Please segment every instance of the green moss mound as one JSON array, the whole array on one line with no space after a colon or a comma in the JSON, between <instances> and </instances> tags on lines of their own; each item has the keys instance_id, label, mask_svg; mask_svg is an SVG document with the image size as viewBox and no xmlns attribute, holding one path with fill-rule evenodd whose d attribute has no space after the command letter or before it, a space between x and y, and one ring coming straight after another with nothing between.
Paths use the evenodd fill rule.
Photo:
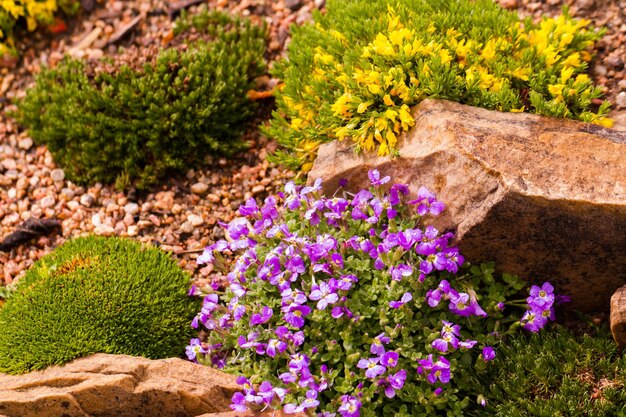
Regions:
<instances>
[{"instance_id":1,"label":"green moss mound","mask_svg":"<svg viewBox=\"0 0 626 417\"><path fill-rule=\"evenodd\" d=\"M154 61L145 64L142 70L125 65L105 71L90 68L82 61L66 60L53 69L44 69L37 77L36 84L18 104L17 118L37 143L46 145L71 181L84 184L96 182L116 183L119 189L131 184L144 189L174 171L183 171L202 163L206 155L230 155L245 148L241 138L254 111L254 103L248 99L247 92L254 87L254 79L265 71L264 60L266 29L248 21L206 11L198 18L183 22L179 26L199 32L193 36L201 38L185 47L175 46L160 52ZM174 38L172 44L183 43L186 38Z\"/></svg>"},{"instance_id":2,"label":"green moss mound","mask_svg":"<svg viewBox=\"0 0 626 417\"><path fill-rule=\"evenodd\" d=\"M495 361L491 374L476 382L485 388L490 402L487 406L474 414L512 417L535 416L578 416L583 417L626 416L626 356L619 353L607 329L600 329L598 333L592 336L577 337L560 326L552 330L527 337L518 337L508 340L498 347L499 354Z\"/></svg>"},{"instance_id":3,"label":"green moss mound","mask_svg":"<svg viewBox=\"0 0 626 417\"><path fill-rule=\"evenodd\" d=\"M19 282L16 290L0 310L0 372L15 374L44 368L50 365L59 364L94 353L126 354L151 358L180 357L191 335L189 323L197 308L197 304L188 298L189 277L166 253L158 249L142 247L138 242L120 238L85 237L69 241L36 263Z\"/></svg>"},{"instance_id":4,"label":"green moss mound","mask_svg":"<svg viewBox=\"0 0 626 417\"><path fill-rule=\"evenodd\" d=\"M284 87L277 97L277 110L267 134L278 139L285 149L274 156L275 160L293 169L310 170L320 144L328 141L347 139L355 142L355 149L392 155L397 152L399 135L415 124L409 108L427 98L439 98L499 111L528 112L608 125L610 121L605 118L610 106L607 101L598 109L592 107L592 100L601 96L601 89L593 85L585 72L592 57L594 43L602 36L602 31L595 31L587 20L574 20L565 13L557 19L545 19L536 25L530 20L520 21L516 13L502 9L492 0L328 0L325 14L316 13L314 24L294 28L287 58L274 65L274 75L284 80Z\"/></svg>"}]
</instances>

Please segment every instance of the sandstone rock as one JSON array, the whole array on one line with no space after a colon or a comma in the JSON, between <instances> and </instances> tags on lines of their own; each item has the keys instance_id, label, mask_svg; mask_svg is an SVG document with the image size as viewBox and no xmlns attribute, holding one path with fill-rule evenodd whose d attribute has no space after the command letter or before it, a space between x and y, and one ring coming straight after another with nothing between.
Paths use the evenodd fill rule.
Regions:
<instances>
[{"instance_id":1,"label":"sandstone rock","mask_svg":"<svg viewBox=\"0 0 626 417\"><path fill-rule=\"evenodd\" d=\"M613 337L617 344L619 349L622 350L626 347L626 286L622 286L616 291L611 298L610 311L610 326Z\"/></svg>"},{"instance_id":2,"label":"sandstone rock","mask_svg":"<svg viewBox=\"0 0 626 417\"><path fill-rule=\"evenodd\" d=\"M398 182L409 183L414 193L421 184L434 191L447 206L447 211L433 222L438 228L454 230L462 252L470 262L496 261L497 268L536 282L551 280L558 290L572 296L571 308L587 311L607 310L611 294L626 281L626 133L589 124L534 115L496 112L443 101L427 100L413 110L416 126L401 139L400 157L393 159L371 155L354 155L350 143L336 141L322 146L308 179L323 178L325 192L334 192L341 178L349 179L348 187L353 190L368 184L367 170L375 167Z\"/></svg>"},{"instance_id":3,"label":"sandstone rock","mask_svg":"<svg viewBox=\"0 0 626 417\"><path fill-rule=\"evenodd\" d=\"M153 417L185 417L189 416L218 417L253 416L253 413L232 413L228 406L233 393L239 389L234 376L180 359L151 360L144 358L119 355L96 354L92 356L76 360L62 367L57 366L23 375L13 376L0 374L0 414L9 417L57 417L61 416L84 417ZM269 417L272 412L264 414Z\"/></svg>"}]
</instances>

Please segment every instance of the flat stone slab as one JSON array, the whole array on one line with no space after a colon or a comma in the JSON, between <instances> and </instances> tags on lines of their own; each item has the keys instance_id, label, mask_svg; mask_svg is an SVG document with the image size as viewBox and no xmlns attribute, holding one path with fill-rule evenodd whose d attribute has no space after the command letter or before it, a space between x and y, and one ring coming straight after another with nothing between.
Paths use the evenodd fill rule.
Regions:
<instances>
[{"instance_id":1,"label":"flat stone slab","mask_svg":"<svg viewBox=\"0 0 626 417\"><path fill-rule=\"evenodd\" d=\"M56 366L22 375L0 375L0 416L13 417L194 417L251 417L258 414L230 412L229 406L231 397L240 388L235 381L236 377L211 368L177 358L157 360L121 355L96 354L82 359L78 359L63 366ZM272 414L267 412L261 415L268 417ZM277 413L276 417L282 417L282 413Z\"/></svg>"},{"instance_id":2,"label":"flat stone slab","mask_svg":"<svg viewBox=\"0 0 626 417\"><path fill-rule=\"evenodd\" d=\"M324 178L324 190L333 193L342 177L349 180L348 188L354 190L368 185L367 170L375 168L396 181L410 184L414 193L422 184L432 191L448 206L443 215L432 222L437 227L454 231L463 255L471 262L495 261L498 269L535 282L549 280L555 284L558 291L573 296L571 308L589 311L608 311L611 294L626 282L626 133L590 124L529 114L502 113L440 100L425 100L413 109L416 125L400 139L400 156L394 159L369 154L355 155L350 141L335 141L321 146L309 179Z\"/></svg>"}]
</instances>

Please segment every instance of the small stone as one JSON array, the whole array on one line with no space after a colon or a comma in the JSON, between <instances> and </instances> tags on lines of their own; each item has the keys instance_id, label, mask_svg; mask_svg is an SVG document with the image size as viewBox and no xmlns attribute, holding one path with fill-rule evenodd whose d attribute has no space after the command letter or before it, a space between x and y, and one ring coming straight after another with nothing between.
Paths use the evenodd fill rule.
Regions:
<instances>
[{"instance_id":1,"label":"small stone","mask_svg":"<svg viewBox=\"0 0 626 417\"><path fill-rule=\"evenodd\" d=\"M130 202L125 205L124 204L124 209L125 213L132 215L134 215L138 213L139 211L139 206L138 204L133 202Z\"/></svg>"},{"instance_id":2,"label":"small stone","mask_svg":"<svg viewBox=\"0 0 626 417\"><path fill-rule=\"evenodd\" d=\"M75 201L70 201L67 203L67 207L71 210L73 211L77 210L80 205L80 203Z\"/></svg>"},{"instance_id":3,"label":"small stone","mask_svg":"<svg viewBox=\"0 0 626 417\"><path fill-rule=\"evenodd\" d=\"M27 178L22 177L20 178L19 178L16 184L17 191L18 190L25 190L28 188L29 184L29 182Z\"/></svg>"},{"instance_id":4,"label":"small stone","mask_svg":"<svg viewBox=\"0 0 626 417\"><path fill-rule=\"evenodd\" d=\"M155 197L156 202L155 202L154 206L157 210L170 211L174 203L174 197L175 193L172 191L163 191L156 194Z\"/></svg>"},{"instance_id":5,"label":"small stone","mask_svg":"<svg viewBox=\"0 0 626 417\"><path fill-rule=\"evenodd\" d=\"M53 169L50 174L51 177L54 182L60 182L64 180L65 176L65 174L63 170L58 168L57 169Z\"/></svg>"},{"instance_id":6,"label":"small stone","mask_svg":"<svg viewBox=\"0 0 626 417\"><path fill-rule=\"evenodd\" d=\"M139 229L138 226L134 225L132 225L127 228L127 232L128 236L137 236L138 234Z\"/></svg>"},{"instance_id":7,"label":"small stone","mask_svg":"<svg viewBox=\"0 0 626 417\"><path fill-rule=\"evenodd\" d=\"M91 221L94 226L94 227L98 227L102 225L101 220L98 214L94 214L91 218Z\"/></svg>"},{"instance_id":8,"label":"small stone","mask_svg":"<svg viewBox=\"0 0 626 417\"><path fill-rule=\"evenodd\" d=\"M595 76L602 77L606 76L607 72L607 68L604 66L600 64L596 64L593 68L592 70Z\"/></svg>"},{"instance_id":9,"label":"small stone","mask_svg":"<svg viewBox=\"0 0 626 417\"><path fill-rule=\"evenodd\" d=\"M180 228L181 232L186 233L188 234L193 232L195 228L193 224L189 221L187 221L183 223Z\"/></svg>"},{"instance_id":10,"label":"small stone","mask_svg":"<svg viewBox=\"0 0 626 417\"><path fill-rule=\"evenodd\" d=\"M11 188L7 193L7 196L11 199L12 199L16 198L17 194L17 190L15 188Z\"/></svg>"},{"instance_id":11,"label":"small stone","mask_svg":"<svg viewBox=\"0 0 626 417\"><path fill-rule=\"evenodd\" d=\"M31 177L29 180L30 185L34 187L37 186L38 183L39 185L40 179L39 177L35 175L36 176Z\"/></svg>"},{"instance_id":12,"label":"small stone","mask_svg":"<svg viewBox=\"0 0 626 417\"><path fill-rule=\"evenodd\" d=\"M111 236L115 234L115 230L113 227L106 225L100 225L94 229L94 233L97 235L104 236Z\"/></svg>"},{"instance_id":13,"label":"small stone","mask_svg":"<svg viewBox=\"0 0 626 417\"><path fill-rule=\"evenodd\" d=\"M220 202L221 198L215 194L209 194L208 193L207 198L211 203L216 203Z\"/></svg>"},{"instance_id":14,"label":"small stone","mask_svg":"<svg viewBox=\"0 0 626 417\"><path fill-rule=\"evenodd\" d=\"M626 108L626 91L621 91L616 97L616 103L618 107L622 108Z\"/></svg>"},{"instance_id":15,"label":"small stone","mask_svg":"<svg viewBox=\"0 0 626 417\"><path fill-rule=\"evenodd\" d=\"M191 186L191 190L194 194L201 195L205 194L208 191L209 185L201 182L197 182L199 183L196 183Z\"/></svg>"},{"instance_id":16,"label":"small stone","mask_svg":"<svg viewBox=\"0 0 626 417\"><path fill-rule=\"evenodd\" d=\"M33 145L33 141L31 138L27 137L22 139L18 141L18 147L21 149L26 150L30 149Z\"/></svg>"},{"instance_id":17,"label":"small stone","mask_svg":"<svg viewBox=\"0 0 626 417\"><path fill-rule=\"evenodd\" d=\"M265 187L262 185L258 185L252 188L252 193L254 194L258 194L264 191L265 191Z\"/></svg>"},{"instance_id":18,"label":"small stone","mask_svg":"<svg viewBox=\"0 0 626 417\"><path fill-rule=\"evenodd\" d=\"M179 204L177 203L173 205L172 210L171 210L173 214L177 215L183 212L183 207Z\"/></svg>"},{"instance_id":19,"label":"small stone","mask_svg":"<svg viewBox=\"0 0 626 417\"><path fill-rule=\"evenodd\" d=\"M4 168L6 170L13 170L17 169L17 165L15 160L11 158L7 158L2 160L1 164Z\"/></svg>"},{"instance_id":20,"label":"small stone","mask_svg":"<svg viewBox=\"0 0 626 417\"><path fill-rule=\"evenodd\" d=\"M41 209L42 208L49 208L54 206L56 201L55 202L55 198L52 196L45 196L47 197L42 198L40 202Z\"/></svg>"},{"instance_id":21,"label":"small stone","mask_svg":"<svg viewBox=\"0 0 626 417\"><path fill-rule=\"evenodd\" d=\"M84 206L89 207L94 203L94 197L89 194L83 194L80 199L80 203Z\"/></svg>"},{"instance_id":22,"label":"small stone","mask_svg":"<svg viewBox=\"0 0 626 417\"><path fill-rule=\"evenodd\" d=\"M113 213L119 210L120 207L117 204L113 203L109 203L106 207L106 212L109 213Z\"/></svg>"},{"instance_id":23,"label":"small stone","mask_svg":"<svg viewBox=\"0 0 626 417\"><path fill-rule=\"evenodd\" d=\"M203 218L201 216L194 214L192 214L187 217L187 218L190 223L195 227L197 227L203 224L204 222Z\"/></svg>"},{"instance_id":24,"label":"small stone","mask_svg":"<svg viewBox=\"0 0 626 417\"><path fill-rule=\"evenodd\" d=\"M499 3L502 8L507 9L513 9L517 8L517 0L499 0Z\"/></svg>"},{"instance_id":25,"label":"small stone","mask_svg":"<svg viewBox=\"0 0 626 417\"><path fill-rule=\"evenodd\" d=\"M618 81L618 86L621 90L626 91L626 79L625 79Z\"/></svg>"},{"instance_id":26,"label":"small stone","mask_svg":"<svg viewBox=\"0 0 626 417\"><path fill-rule=\"evenodd\" d=\"M74 191L72 189L68 188L64 188L61 190L61 194L64 199L68 201L73 199L75 195Z\"/></svg>"}]
</instances>

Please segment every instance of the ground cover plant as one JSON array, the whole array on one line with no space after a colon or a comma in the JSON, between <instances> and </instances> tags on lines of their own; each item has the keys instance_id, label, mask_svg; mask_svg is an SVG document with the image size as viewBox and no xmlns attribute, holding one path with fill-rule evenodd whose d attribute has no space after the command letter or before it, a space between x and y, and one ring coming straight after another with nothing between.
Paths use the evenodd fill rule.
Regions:
<instances>
[{"instance_id":1,"label":"ground cover plant","mask_svg":"<svg viewBox=\"0 0 626 417\"><path fill-rule=\"evenodd\" d=\"M532 416L580 416L593 417L626 415L626 392L623 387L626 382L626 357L619 352L607 328L600 328L592 335L577 337L565 328L558 326L548 331L528 337L515 337L508 340L498 348L499 355L490 369L477 383L489 388L490 406L475 415L490 415L511 417Z\"/></svg>"},{"instance_id":2,"label":"ground cover plant","mask_svg":"<svg viewBox=\"0 0 626 417\"><path fill-rule=\"evenodd\" d=\"M132 183L139 188L147 187L175 169L181 171L202 162L207 155L229 155L244 148L241 136L254 109L254 103L247 99L247 92L254 87L254 78L263 73L266 29L250 22L220 13L204 11L200 16L179 22L176 33L180 36L191 28L202 33L202 40L191 42L187 48L171 48L161 51L153 62L147 62L141 70L125 66L107 71L93 71L82 61L68 59L53 69L45 69L38 75L35 86L18 105L17 120L29 130L29 135L38 143L46 145L68 178L77 183L116 183L120 189Z\"/></svg>"},{"instance_id":3,"label":"ground cover plant","mask_svg":"<svg viewBox=\"0 0 626 417\"><path fill-rule=\"evenodd\" d=\"M415 124L409 108L428 97L446 99L484 108L510 112L529 112L608 125L611 121L605 117L609 109L608 101L593 112L592 100L601 96L601 90L594 86L585 72L591 59L593 44L603 33L589 27L589 21L571 19L566 12L556 19L546 18L537 25L528 20L520 22L516 13L502 9L491 0L350 0L327 2L326 14L315 13L315 23L294 28L287 59L277 62L273 74L284 81L284 86L277 94L277 108L267 134L278 139L285 149L274 155L275 160L293 169L310 170L320 143L347 138L355 143L355 150L377 151L379 155L395 154L399 134Z\"/></svg>"},{"instance_id":4,"label":"ground cover plant","mask_svg":"<svg viewBox=\"0 0 626 417\"><path fill-rule=\"evenodd\" d=\"M190 278L166 253L158 249L142 247L139 243L120 238L86 237L69 241L38 261L18 283L0 310L0 372L21 373L67 362L76 358L99 352L161 358L180 356L190 336L188 323L198 306L187 297Z\"/></svg>"},{"instance_id":5,"label":"ground cover plant","mask_svg":"<svg viewBox=\"0 0 626 417\"><path fill-rule=\"evenodd\" d=\"M474 405L484 405L489 395L484 387L475 383L476 377L487 369L496 355L494 345L500 337L522 328L536 333L554 318L554 306L559 299L550 283L532 287L520 300L513 297L527 285L510 275L495 276L493 265L461 266L465 263L457 248L449 245L453 235L422 224L423 217L439 215L445 206L423 187L414 199L408 199L408 186L389 183L390 179L373 170L369 174L372 187L351 195L338 190L337 197L320 197L321 181L302 188L289 182L279 200L270 196L260 208L252 198L238 209L242 216L227 226L228 241L219 241L208 247L198 261L224 268L223 253L242 251L232 269L226 269L229 285L223 290L216 284L204 295L203 308L192 322L192 327L210 330L205 340L192 339L186 353L190 359L239 375L242 392L233 395L231 408L238 411L267 407L326 416L399 416L432 415L436 412L459 416Z\"/></svg>"},{"instance_id":6,"label":"ground cover plant","mask_svg":"<svg viewBox=\"0 0 626 417\"><path fill-rule=\"evenodd\" d=\"M51 24L54 20L54 16L58 11L62 11L67 14L73 14L77 12L81 2L74 0L47 0L43 1L33 0L2 0L0 3L0 57L6 54L17 55L14 43L14 29L21 19L25 22L28 30L33 31L41 24Z\"/></svg>"}]
</instances>

